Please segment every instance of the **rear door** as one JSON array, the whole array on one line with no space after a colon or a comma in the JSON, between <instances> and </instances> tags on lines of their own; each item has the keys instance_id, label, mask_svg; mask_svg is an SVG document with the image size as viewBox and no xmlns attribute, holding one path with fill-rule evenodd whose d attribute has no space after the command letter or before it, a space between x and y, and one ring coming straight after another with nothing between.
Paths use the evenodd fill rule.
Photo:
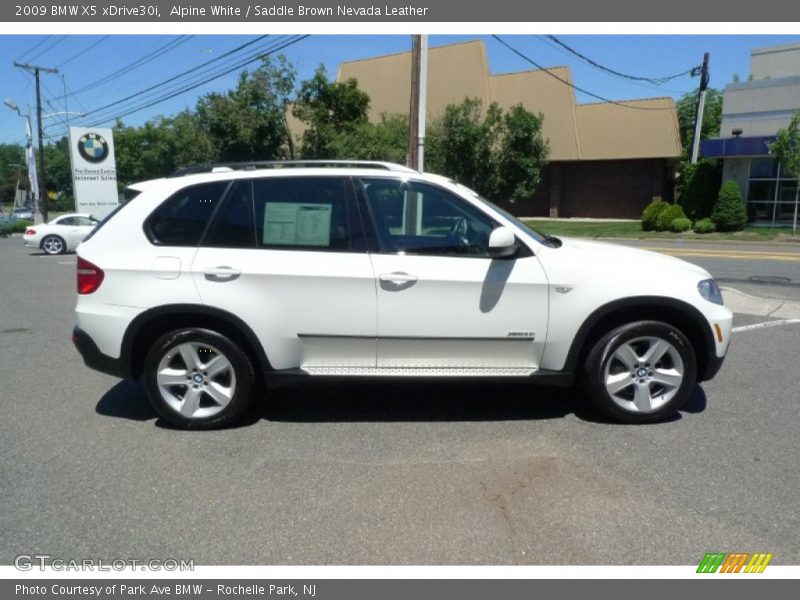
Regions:
<instances>
[{"instance_id":1,"label":"rear door","mask_svg":"<svg viewBox=\"0 0 800 600\"><path fill-rule=\"evenodd\" d=\"M234 183L208 230L192 265L192 273L202 301L237 315L251 327L262 343L273 369L301 368L322 374L376 366L376 293L372 270L355 204L352 181L348 178L325 176L287 176L242 180Z\"/></svg>"},{"instance_id":2,"label":"rear door","mask_svg":"<svg viewBox=\"0 0 800 600\"><path fill-rule=\"evenodd\" d=\"M548 292L545 274L537 258L524 245L515 259L491 259L488 253L488 236L499 223L464 199L440 187L419 182L377 178L361 179L362 197L377 239L377 252L372 254L378 294L378 368L423 370L464 369L519 375L538 368L547 334Z\"/></svg>"}]
</instances>

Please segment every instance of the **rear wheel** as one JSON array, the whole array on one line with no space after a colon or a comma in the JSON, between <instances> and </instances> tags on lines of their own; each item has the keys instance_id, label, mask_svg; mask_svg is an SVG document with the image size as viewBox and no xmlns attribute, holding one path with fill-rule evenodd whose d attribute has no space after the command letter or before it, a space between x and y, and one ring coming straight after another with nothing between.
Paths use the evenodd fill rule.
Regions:
<instances>
[{"instance_id":1,"label":"rear wheel","mask_svg":"<svg viewBox=\"0 0 800 600\"><path fill-rule=\"evenodd\" d=\"M47 235L42 241L41 248L46 254L55 255L63 254L66 250L66 243L60 236L54 235Z\"/></svg>"},{"instance_id":2,"label":"rear wheel","mask_svg":"<svg viewBox=\"0 0 800 600\"><path fill-rule=\"evenodd\" d=\"M686 403L696 383L696 356L690 342L682 332L669 324L655 321L640 321L621 326L608 333L596 343L588 355L584 370L584 380L590 397L599 409L616 420L627 423L644 423L660 421L672 415Z\"/></svg>"},{"instance_id":3,"label":"rear wheel","mask_svg":"<svg viewBox=\"0 0 800 600\"><path fill-rule=\"evenodd\" d=\"M189 429L207 429L223 427L232 423L244 412L250 403L254 380L254 372L250 360L243 350L227 337L214 331L196 328L189 328L168 333L156 340L145 358L144 371L144 381L149 400L160 416L173 425Z\"/></svg>"}]
</instances>

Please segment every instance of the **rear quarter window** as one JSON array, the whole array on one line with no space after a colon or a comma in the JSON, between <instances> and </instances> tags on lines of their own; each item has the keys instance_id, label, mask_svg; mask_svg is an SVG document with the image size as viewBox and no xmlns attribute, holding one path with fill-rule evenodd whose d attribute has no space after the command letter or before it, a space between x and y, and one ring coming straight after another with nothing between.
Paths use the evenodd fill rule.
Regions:
<instances>
[{"instance_id":1,"label":"rear quarter window","mask_svg":"<svg viewBox=\"0 0 800 600\"><path fill-rule=\"evenodd\" d=\"M190 186L182 189L171 196L152 212L146 221L144 229L149 240L156 245L171 246L197 246L209 220L229 183L225 181Z\"/></svg>"}]
</instances>

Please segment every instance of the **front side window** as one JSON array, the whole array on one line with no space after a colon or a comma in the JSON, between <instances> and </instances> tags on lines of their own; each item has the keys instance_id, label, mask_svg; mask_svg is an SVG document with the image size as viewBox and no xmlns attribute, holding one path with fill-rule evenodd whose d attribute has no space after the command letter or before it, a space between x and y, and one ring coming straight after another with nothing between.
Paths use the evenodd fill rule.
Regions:
<instances>
[{"instance_id":1,"label":"front side window","mask_svg":"<svg viewBox=\"0 0 800 600\"><path fill-rule=\"evenodd\" d=\"M464 200L440 188L422 183L377 178L361 180L369 214L382 252L429 255L488 257L488 238L497 224L491 218Z\"/></svg>"},{"instance_id":2,"label":"front side window","mask_svg":"<svg viewBox=\"0 0 800 600\"><path fill-rule=\"evenodd\" d=\"M227 186L228 182L223 181L191 186L183 189L175 193L158 207L145 222L145 230L150 241L158 245L171 246L193 246L197 245L209 219Z\"/></svg>"},{"instance_id":3,"label":"front side window","mask_svg":"<svg viewBox=\"0 0 800 600\"><path fill-rule=\"evenodd\" d=\"M288 177L284 178L267 178L255 180L253 186L253 194L257 244L262 248L293 249L348 251L352 249L348 217L347 194L348 179L338 177Z\"/></svg>"},{"instance_id":4,"label":"front side window","mask_svg":"<svg viewBox=\"0 0 800 600\"><path fill-rule=\"evenodd\" d=\"M74 217L75 225L80 226L94 226L100 222L94 218L82 216L77 216L79 217Z\"/></svg>"}]
</instances>

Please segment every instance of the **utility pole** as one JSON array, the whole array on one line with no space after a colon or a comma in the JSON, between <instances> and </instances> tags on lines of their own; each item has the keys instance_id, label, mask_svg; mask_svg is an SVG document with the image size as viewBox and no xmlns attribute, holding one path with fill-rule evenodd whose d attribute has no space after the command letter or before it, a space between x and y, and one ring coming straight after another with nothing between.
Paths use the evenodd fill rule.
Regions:
<instances>
[{"instance_id":1,"label":"utility pole","mask_svg":"<svg viewBox=\"0 0 800 600\"><path fill-rule=\"evenodd\" d=\"M57 74L59 70L25 63L20 63L15 61L14 66L33 73L35 77L37 108L37 121L39 152L39 171L38 176L39 180L40 212L45 223L48 221L48 209L47 204L48 198L45 183L45 163L43 139L42 114L40 83L40 72Z\"/></svg>"},{"instance_id":2,"label":"utility pole","mask_svg":"<svg viewBox=\"0 0 800 600\"><path fill-rule=\"evenodd\" d=\"M411 64L411 90L409 116L409 130L408 153L407 165L413 169L418 169L419 163L419 122L420 88L421 35L412 35Z\"/></svg>"},{"instance_id":3,"label":"utility pole","mask_svg":"<svg viewBox=\"0 0 800 600\"><path fill-rule=\"evenodd\" d=\"M420 172L424 171L424 149L426 130L427 87L428 61L428 35L421 35L420 46L419 85L418 116L418 163L417 168Z\"/></svg>"},{"instance_id":4,"label":"utility pole","mask_svg":"<svg viewBox=\"0 0 800 600\"><path fill-rule=\"evenodd\" d=\"M701 78L700 82L698 99L696 109L694 132L691 157L691 164L696 164L698 159L699 147L701 133L704 113L705 98L709 80L708 64L709 62L709 53L704 53L704 58L700 74Z\"/></svg>"}]
</instances>

